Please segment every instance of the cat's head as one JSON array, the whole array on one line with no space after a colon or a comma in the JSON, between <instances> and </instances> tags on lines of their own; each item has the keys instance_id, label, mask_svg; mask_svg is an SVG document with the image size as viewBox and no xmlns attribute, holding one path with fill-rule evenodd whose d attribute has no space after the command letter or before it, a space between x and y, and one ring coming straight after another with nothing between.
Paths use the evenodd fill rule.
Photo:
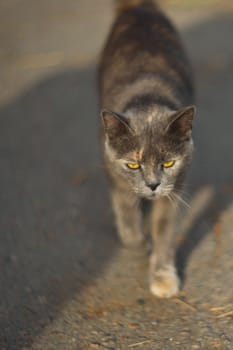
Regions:
<instances>
[{"instance_id":1,"label":"cat's head","mask_svg":"<svg viewBox=\"0 0 233 350\"><path fill-rule=\"evenodd\" d=\"M179 188L184 173L191 158L193 148L192 139L192 122L196 107L190 106L174 112L168 111L161 117L147 119L134 116L125 116L105 110L101 112L103 121L105 140L104 144L105 150L105 155L108 161L108 165L114 173L115 177L119 174L119 181L124 181L130 191L135 193L140 197L151 199L157 197L168 196Z\"/></svg>"}]
</instances>

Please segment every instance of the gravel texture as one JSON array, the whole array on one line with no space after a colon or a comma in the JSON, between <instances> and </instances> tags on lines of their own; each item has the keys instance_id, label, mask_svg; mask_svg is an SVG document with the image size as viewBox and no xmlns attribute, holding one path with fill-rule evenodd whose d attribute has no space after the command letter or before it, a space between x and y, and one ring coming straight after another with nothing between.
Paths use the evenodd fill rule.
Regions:
<instances>
[{"instance_id":1,"label":"gravel texture","mask_svg":"<svg viewBox=\"0 0 233 350\"><path fill-rule=\"evenodd\" d=\"M97 58L112 19L111 1L105 0L93 1L51 0L8 0L0 3L0 157L1 161L0 182L0 350L62 350L115 349L172 350L177 349L230 350L233 346L233 227L233 117L233 50L231 34L233 30L232 5L204 6L182 9L169 6L168 11L180 29L195 69L198 112L194 128L196 151L188 180L187 191L191 209L181 211L177 239L177 264L183 279L183 289L177 297L167 300L156 299L148 291L148 261L147 250L129 251L121 247L116 236L98 144L98 118L95 76Z\"/></svg>"}]
</instances>

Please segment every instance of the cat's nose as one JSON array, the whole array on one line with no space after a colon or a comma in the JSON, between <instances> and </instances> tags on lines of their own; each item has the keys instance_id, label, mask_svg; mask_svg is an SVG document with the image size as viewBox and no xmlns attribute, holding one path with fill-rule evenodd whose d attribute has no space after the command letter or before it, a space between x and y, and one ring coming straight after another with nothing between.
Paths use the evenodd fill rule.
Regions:
<instances>
[{"instance_id":1,"label":"cat's nose","mask_svg":"<svg viewBox=\"0 0 233 350\"><path fill-rule=\"evenodd\" d=\"M155 182L151 183L148 183L147 186L153 191L157 190L156 189L160 184L160 182L155 183Z\"/></svg>"}]
</instances>

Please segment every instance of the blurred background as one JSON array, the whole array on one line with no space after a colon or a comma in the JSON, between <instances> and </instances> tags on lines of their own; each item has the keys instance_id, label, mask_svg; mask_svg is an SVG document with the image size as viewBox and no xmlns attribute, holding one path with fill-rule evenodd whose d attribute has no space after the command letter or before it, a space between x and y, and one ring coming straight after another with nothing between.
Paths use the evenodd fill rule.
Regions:
<instances>
[{"instance_id":1,"label":"blurred background","mask_svg":"<svg viewBox=\"0 0 233 350\"><path fill-rule=\"evenodd\" d=\"M0 224L0 349L124 349L142 343L144 349L232 349L232 299L233 262L232 255L233 231L233 140L232 136L233 86L233 3L229 0L168 0L159 2L179 29L193 65L196 83L198 112L194 127L194 136L196 148L193 165L188 180L187 191L191 209L183 213L178 238L177 264L180 271L185 276L183 294L177 300L159 301L149 295L147 288L147 256L130 253L121 248L116 237L98 146L98 104L96 82L96 70L99 54L114 17L112 0L0 0L0 7Z\"/></svg>"},{"instance_id":2,"label":"blurred background","mask_svg":"<svg viewBox=\"0 0 233 350\"><path fill-rule=\"evenodd\" d=\"M26 0L2 0L0 4L1 34L1 47L0 51L1 65L1 84L0 97L3 102L18 94L37 80L41 79L45 76L62 70L83 67L95 61L101 48L113 18L112 1L108 0L99 0L95 2L90 0L66 1L59 0L55 1L47 1L43 0L39 2ZM214 16L218 13L231 11L233 6L231 0L208 0L204 1L194 0L165 0L160 3L174 19L178 16L177 24L181 27L190 27L194 21L199 22ZM225 28L216 28L215 37L217 30L222 32ZM216 48L215 55L220 55ZM13 78L15 84L10 84Z\"/></svg>"}]
</instances>

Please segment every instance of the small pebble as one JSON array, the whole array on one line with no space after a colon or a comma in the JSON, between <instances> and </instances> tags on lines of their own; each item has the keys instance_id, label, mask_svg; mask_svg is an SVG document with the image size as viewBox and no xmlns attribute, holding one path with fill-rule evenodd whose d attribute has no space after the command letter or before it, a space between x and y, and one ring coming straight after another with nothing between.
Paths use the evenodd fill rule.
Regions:
<instances>
[{"instance_id":1,"label":"small pebble","mask_svg":"<svg viewBox=\"0 0 233 350\"><path fill-rule=\"evenodd\" d=\"M140 326L136 323L132 323L128 325L128 328L133 329L135 329L139 327Z\"/></svg>"},{"instance_id":2,"label":"small pebble","mask_svg":"<svg viewBox=\"0 0 233 350\"><path fill-rule=\"evenodd\" d=\"M158 325L158 321L152 321L151 324L154 325Z\"/></svg>"},{"instance_id":3,"label":"small pebble","mask_svg":"<svg viewBox=\"0 0 233 350\"><path fill-rule=\"evenodd\" d=\"M89 345L90 347L94 349L98 349L102 347L100 343L96 342L91 342Z\"/></svg>"}]
</instances>

